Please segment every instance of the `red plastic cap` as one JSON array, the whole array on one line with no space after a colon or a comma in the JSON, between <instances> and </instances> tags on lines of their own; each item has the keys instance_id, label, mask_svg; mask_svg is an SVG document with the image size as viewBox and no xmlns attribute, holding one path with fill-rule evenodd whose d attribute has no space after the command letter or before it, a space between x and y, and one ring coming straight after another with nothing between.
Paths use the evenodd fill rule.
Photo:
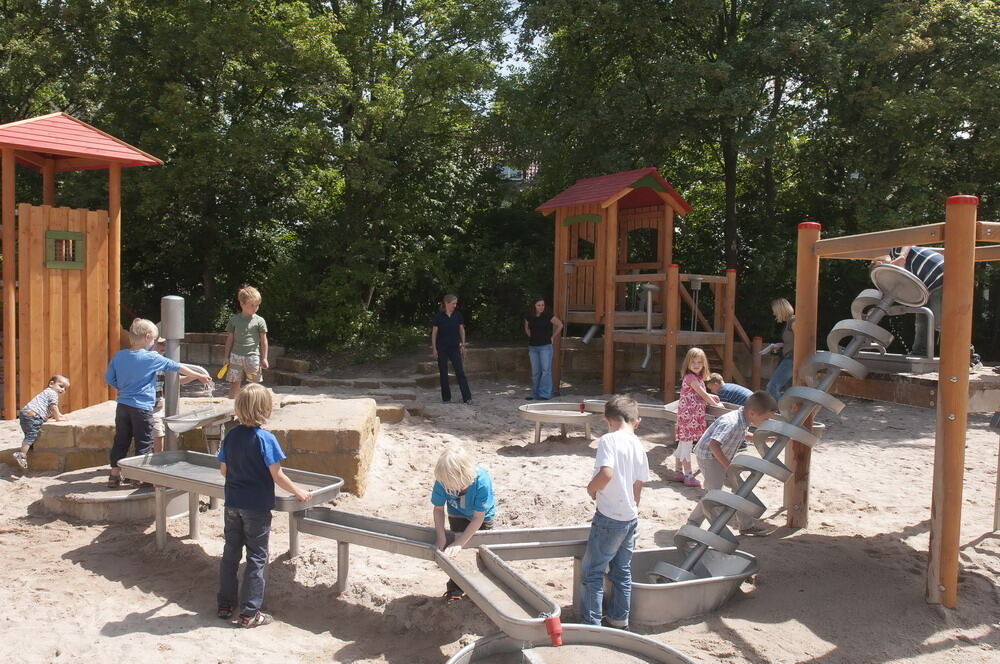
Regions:
<instances>
[{"instance_id":1,"label":"red plastic cap","mask_svg":"<svg viewBox=\"0 0 1000 664\"><path fill-rule=\"evenodd\" d=\"M559 646L563 645L562 637L563 630L559 616L549 616L544 621L548 635L552 646Z\"/></svg>"},{"instance_id":2,"label":"red plastic cap","mask_svg":"<svg viewBox=\"0 0 1000 664\"><path fill-rule=\"evenodd\" d=\"M671 264L667 267L674 268L678 268L680 267L679 264Z\"/></svg>"},{"instance_id":3,"label":"red plastic cap","mask_svg":"<svg viewBox=\"0 0 1000 664\"><path fill-rule=\"evenodd\" d=\"M956 195L947 198L946 203L947 205L962 204L966 204L978 206L979 202L979 197L972 195Z\"/></svg>"},{"instance_id":4,"label":"red plastic cap","mask_svg":"<svg viewBox=\"0 0 1000 664\"><path fill-rule=\"evenodd\" d=\"M758 336L754 336L753 339L753 340L757 341L758 340L762 341L762 337Z\"/></svg>"},{"instance_id":5,"label":"red plastic cap","mask_svg":"<svg viewBox=\"0 0 1000 664\"><path fill-rule=\"evenodd\" d=\"M727 268L726 272L728 273L731 272L735 272L737 271L736 268Z\"/></svg>"},{"instance_id":6,"label":"red plastic cap","mask_svg":"<svg viewBox=\"0 0 1000 664\"><path fill-rule=\"evenodd\" d=\"M818 230L822 228L821 224L817 222L803 222L797 225L798 230L806 229L816 229Z\"/></svg>"}]
</instances>

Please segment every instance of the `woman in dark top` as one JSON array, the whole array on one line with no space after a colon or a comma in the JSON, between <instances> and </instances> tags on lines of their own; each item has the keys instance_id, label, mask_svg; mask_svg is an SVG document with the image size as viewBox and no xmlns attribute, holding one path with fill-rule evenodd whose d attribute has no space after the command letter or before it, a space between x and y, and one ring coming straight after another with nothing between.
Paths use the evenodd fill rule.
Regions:
<instances>
[{"instance_id":1,"label":"woman in dark top","mask_svg":"<svg viewBox=\"0 0 1000 664\"><path fill-rule=\"evenodd\" d=\"M524 330L529 339L529 355L532 372L532 392L526 400L546 400L552 397L552 384L551 369L554 340L558 337L563 326L562 322L553 314L546 310L546 301L542 298L537 298L534 302L531 312L524 318Z\"/></svg>"},{"instance_id":2,"label":"woman in dark top","mask_svg":"<svg viewBox=\"0 0 1000 664\"><path fill-rule=\"evenodd\" d=\"M442 400L446 403L451 402L451 394L448 371L449 359L455 369L464 403L471 404L472 397L463 367L463 360L465 353L465 336L464 319L461 313L456 310L458 299L454 294L446 294L442 300L441 309L435 316L432 322L431 335L432 354L438 363Z\"/></svg>"}]
</instances>

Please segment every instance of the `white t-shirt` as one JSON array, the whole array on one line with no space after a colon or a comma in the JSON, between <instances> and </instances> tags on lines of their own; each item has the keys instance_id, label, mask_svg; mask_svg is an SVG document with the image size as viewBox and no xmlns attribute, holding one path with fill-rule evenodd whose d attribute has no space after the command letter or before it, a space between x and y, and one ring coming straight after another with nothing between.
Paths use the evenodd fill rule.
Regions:
<instances>
[{"instance_id":1,"label":"white t-shirt","mask_svg":"<svg viewBox=\"0 0 1000 664\"><path fill-rule=\"evenodd\" d=\"M621 521L630 521L638 517L638 511L633 492L633 486L636 481L649 482L649 468L646 453L639 439L632 433L625 431L616 431L604 435L599 439L593 476L604 466L612 468L612 477L609 483L597 493L597 510L606 517Z\"/></svg>"}]
</instances>

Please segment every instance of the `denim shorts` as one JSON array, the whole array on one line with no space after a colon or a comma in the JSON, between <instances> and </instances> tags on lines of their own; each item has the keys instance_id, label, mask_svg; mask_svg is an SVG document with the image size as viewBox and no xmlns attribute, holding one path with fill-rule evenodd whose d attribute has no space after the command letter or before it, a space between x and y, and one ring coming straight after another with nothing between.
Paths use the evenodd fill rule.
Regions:
<instances>
[{"instance_id":1,"label":"denim shorts","mask_svg":"<svg viewBox=\"0 0 1000 664\"><path fill-rule=\"evenodd\" d=\"M19 411L19 418L20 426L24 434L23 444L33 445L37 438L41 428L47 418L34 414L29 414L28 411Z\"/></svg>"}]
</instances>

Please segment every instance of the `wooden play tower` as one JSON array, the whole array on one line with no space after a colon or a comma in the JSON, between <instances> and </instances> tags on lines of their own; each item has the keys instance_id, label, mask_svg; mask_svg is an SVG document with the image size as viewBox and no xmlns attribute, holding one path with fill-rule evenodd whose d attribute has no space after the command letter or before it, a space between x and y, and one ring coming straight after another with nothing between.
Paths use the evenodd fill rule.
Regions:
<instances>
[{"instance_id":1,"label":"wooden play tower","mask_svg":"<svg viewBox=\"0 0 1000 664\"><path fill-rule=\"evenodd\" d=\"M602 381L604 393L615 391L615 343L660 346L661 380L664 401L672 401L676 385L678 348L697 345L713 351L725 378L746 384L733 362L734 339L737 334L750 351L756 344L751 342L735 317L736 272L730 269L725 276L682 274L672 255L675 216L683 216L693 209L655 169L651 167L581 180L535 209L545 214L554 213L554 313L565 322L604 327ZM693 291L706 284L714 310L706 316L697 305ZM558 386L561 374L559 346L554 348L553 384ZM692 329L681 330L682 305L688 306ZM752 383L759 386L759 371L756 363Z\"/></svg>"},{"instance_id":2,"label":"wooden play tower","mask_svg":"<svg viewBox=\"0 0 1000 664\"><path fill-rule=\"evenodd\" d=\"M3 325L3 419L15 418L18 407L44 388L51 374L66 374L73 384L62 399L61 408L67 412L108 400L110 392L102 377L110 356L120 348L121 202L121 168L132 166L161 165L161 161L63 112L0 125L2 235ZM108 210L92 210L55 207L57 172L108 169ZM16 202L15 173L17 164L41 172L41 206Z\"/></svg>"}]
</instances>

